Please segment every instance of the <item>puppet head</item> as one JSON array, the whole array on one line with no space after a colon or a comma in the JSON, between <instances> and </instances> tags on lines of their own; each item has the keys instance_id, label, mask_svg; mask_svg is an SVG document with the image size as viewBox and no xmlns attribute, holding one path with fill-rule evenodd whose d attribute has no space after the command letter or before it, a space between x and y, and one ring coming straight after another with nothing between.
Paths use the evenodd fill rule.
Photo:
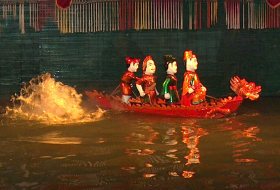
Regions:
<instances>
[{"instance_id":1,"label":"puppet head","mask_svg":"<svg viewBox=\"0 0 280 190\"><path fill-rule=\"evenodd\" d=\"M136 58L128 57L125 58L126 61L126 65L128 69L127 70L131 72L137 72L139 65L140 59Z\"/></svg>"},{"instance_id":2,"label":"puppet head","mask_svg":"<svg viewBox=\"0 0 280 190\"><path fill-rule=\"evenodd\" d=\"M177 63L176 58L175 58L171 55L165 55L164 58L164 66L166 70L167 74L172 74L172 75L177 73Z\"/></svg>"},{"instance_id":3,"label":"puppet head","mask_svg":"<svg viewBox=\"0 0 280 190\"><path fill-rule=\"evenodd\" d=\"M152 56L148 55L149 56L146 56L143 62L143 73L144 73L148 75L153 75L155 72L156 71L156 67L154 62Z\"/></svg>"},{"instance_id":4,"label":"puppet head","mask_svg":"<svg viewBox=\"0 0 280 190\"><path fill-rule=\"evenodd\" d=\"M196 57L195 53L194 55L193 52L190 50L186 50L184 53L183 58L185 66L185 69L188 71L193 71L193 72L198 69L197 68L198 63Z\"/></svg>"}]
</instances>

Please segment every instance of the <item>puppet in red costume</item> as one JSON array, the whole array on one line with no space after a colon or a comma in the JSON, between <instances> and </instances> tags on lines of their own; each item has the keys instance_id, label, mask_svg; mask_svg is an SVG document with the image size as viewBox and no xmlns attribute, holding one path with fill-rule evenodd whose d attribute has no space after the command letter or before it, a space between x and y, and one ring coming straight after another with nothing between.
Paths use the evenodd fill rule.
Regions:
<instances>
[{"instance_id":1,"label":"puppet in red costume","mask_svg":"<svg viewBox=\"0 0 280 190\"><path fill-rule=\"evenodd\" d=\"M156 67L152 57L147 55L143 62L143 76L136 82L136 86L138 90L141 97L143 103L155 104L157 102L156 99L156 95L158 95L158 92L156 88L156 78L157 78L154 74L156 70Z\"/></svg>"},{"instance_id":2,"label":"puppet in red costume","mask_svg":"<svg viewBox=\"0 0 280 190\"><path fill-rule=\"evenodd\" d=\"M186 70L184 74L184 78L182 90L181 104L186 106L195 105L205 101L206 92L207 90L201 83L196 72L198 63L196 57L192 52L193 51L185 51L184 54L183 58L186 68Z\"/></svg>"},{"instance_id":3,"label":"puppet in red costume","mask_svg":"<svg viewBox=\"0 0 280 190\"><path fill-rule=\"evenodd\" d=\"M120 84L122 92L122 102L129 104L129 99L131 98L132 94L132 88L133 82L139 79L139 78L134 75L135 72L137 72L139 65L140 59L136 58L127 57L125 58L126 62L127 70L123 75L121 78L121 84Z\"/></svg>"}]
</instances>

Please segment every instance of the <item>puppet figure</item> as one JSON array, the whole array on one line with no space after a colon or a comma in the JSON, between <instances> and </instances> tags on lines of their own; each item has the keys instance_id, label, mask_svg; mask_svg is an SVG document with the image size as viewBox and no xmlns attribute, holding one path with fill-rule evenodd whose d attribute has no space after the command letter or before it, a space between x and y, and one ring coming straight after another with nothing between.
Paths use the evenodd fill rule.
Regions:
<instances>
[{"instance_id":1,"label":"puppet figure","mask_svg":"<svg viewBox=\"0 0 280 190\"><path fill-rule=\"evenodd\" d=\"M123 75L121 78L121 84L120 84L122 92L122 102L128 104L129 104L129 99L131 98L132 94L132 90L133 82L139 79L139 78L134 75L135 72L137 72L139 65L140 59L136 58L127 57L125 58L126 62L127 70Z\"/></svg>"},{"instance_id":2,"label":"puppet figure","mask_svg":"<svg viewBox=\"0 0 280 190\"><path fill-rule=\"evenodd\" d=\"M175 58L173 56L169 55L165 55L164 58L164 66L166 70L167 76L166 74L166 78L163 84L163 88L161 94L164 98L167 104L177 104L181 101L180 100L177 89L177 78L175 75L177 72L177 62Z\"/></svg>"},{"instance_id":3,"label":"puppet figure","mask_svg":"<svg viewBox=\"0 0 280 190\"><path fill-rule=\"evenodd\" d=\"M143 76L136 82L136 86L138 90L141 97L142 102L145 103L154 104L157 102L156 99L156 95L158 95L158 92L156 88L156 76L154 76L155 70L156 72L156 67L152 57L147 55L143 62Z\"/></svg>"},{"instance_id":4,"label":"puppet figure","mask_svg":"<svg viewBox=\"0 0 280 190\"><path fill-rule=\"evenodd\" d=\"M207 90L201 83L196 72L198 63L196 57L192 52L193 51L185 51L184 54L183 58L186 68L186 70L184 74L184 78L182 90L181 104L186 106L195 105L205 101L206 92Z\"/></svg>"}]
</instances>

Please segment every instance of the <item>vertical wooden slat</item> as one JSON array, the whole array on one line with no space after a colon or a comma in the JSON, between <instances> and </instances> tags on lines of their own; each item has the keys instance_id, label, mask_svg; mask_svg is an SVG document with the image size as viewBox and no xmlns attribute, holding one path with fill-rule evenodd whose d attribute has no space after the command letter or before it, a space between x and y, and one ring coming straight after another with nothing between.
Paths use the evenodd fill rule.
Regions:
<instances>
[{"instance_id":1,"label":"vertical wooden slat","mask_svg":"<svg viewBox=\"0 0 280 190\"><path fill-rule=\"evenodd\" d=\"M31 20L32 16L32 13L31 4L29 1L29 19L30 17L29 22L29 26L32 27L32 18Z\"/></svg>"},{"instance_id":2,"label":"vertical wooden slat","mask_svg":"<svg viewBox=\"0 0 280 190\"><path fill-rule=\"evenodd\" d=\"M37 1L36 6L36 10L35 15L36 13L36 19L35 24L36 28L35 31L39 31L39 5Z\"/></svg>"},{"instance_id":3,"label":"vertical wooden slat","mask_svg":"<svg viewBox=\"0 0 280 190\"><path fill-rule=\"evenodd\" d=\"M193 15L192 10L192 3L193 2L189 1L189 15L188 13L189 17L189 30L192 30L192 13Z\"/></svg>"},{"instance_id":4,"label":"vertical wooden slat","mask_svg":"<svg viewBox=\"0 0 280 190\"><path fill-rule=\"evenodd\" d=\"M22 11L21 12L22 14L22 18L21 16L22 20L21 22L22 26L21 29L21 33L24 34L25 32L25 20L24 22L25 18L25 17L24 13L25 15L24 7L24 1L21 5Z\"/></svg>"}]
</instances>

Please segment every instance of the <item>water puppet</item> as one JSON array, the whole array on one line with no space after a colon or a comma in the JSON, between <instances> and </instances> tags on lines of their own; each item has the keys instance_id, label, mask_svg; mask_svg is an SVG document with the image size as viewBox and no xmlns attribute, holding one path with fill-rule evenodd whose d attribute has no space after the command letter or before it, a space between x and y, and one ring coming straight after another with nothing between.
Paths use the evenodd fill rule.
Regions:
<instances>
[{"instance_id":1,"label":"water puppet","mask_svg":"<svg viewBox=\"0 0 280 190\"><path fill-rule=\"evenodd\" d=\"M139 65L140 59L136 58L128 57L125 58L127 69L127 71L122 75L120 84L122 95L122 102L128 104L129 104L129 100L133 94L132 89L133 82L139 79L140 78L136 77L134 73L137 72Z\"/></svg>"},{"instance_id":2,"label":"water puppet","mask_svg":"<svg viewBox=\"0 0 280 190\"><path fill-rule=\"evenodd\" d=\"M230 87L236 95L219 98L206 99L206 89L200 82L197 76L193 72L191 77L186 74L183 84L182 100L180 102L177 89L177 79L175 75L177 72L177 64L176 59L172 56L169 55L164 57L166 72L167 73L166 78L163 84L163 89L160 98L155 98L157 93L156 87L156 79L154 75L155 67L152 57L148 56L144 59L143 68L144 74L142 78L138 79L134 76L133 72L128 70L126 74L122 77L122 92L121 96L113 94L102 93L96 90L86 91L85 93L92 104L107 110L113 110L145 114L166 116L171 117L196 118L222 118L236 112L244 100L245 99L256 100L260 97L261 87L252 82L250 82L237 76L232 77L230 80ZM196 70L195 65L197 62L196 57L190 52L185 52L185 60L189 69L188 65L191 61L192 67L192 71ZM130 84L132 80L137 80L136 85L140 95L139 97L132 98L131 96L132 90ZM139 61L135 61L136 65L132 66L136 72ZM127 61L128 65L135 63L132 61ZM187 90L191 88L194 90Z\"/></svg>"},{"instance_id":3,"label":"water puppet","mask_svg":"<svg viewBox=\"0 0 280 190\"><path fill-rule=\"evenodd\" d=\"M166 70L166 78L163 84L163 88L161 93L165 100L167 104L176 104L180 102L180 100L177 89L177 78L175 74L177 73L177 62L175 58L171 55L165 55L164 58L164 66Z\"/></svg>"},{"instance_id":4,"label":"water puppet","mask_svg":"<svg viewBox=\"0 0 280 190\"><path fill-rule=\"evenodd\" d=\"M188 50L187 49L184 53L183 59L184 61L186 70L184 74L183 84L182 91L181 104L187 106L199 104L204 101L205 101L206 93L207 89L202 85L196 72L196 71L198 67L198 62L196 56L192 51Z\"/></svg>"},{"instance_id":5,"label":"water puppet","mask_svg":"<svg viewBox=\"0 0 280 190\"><path fill-rule=\"evenodd\" d=\"M156 104L157 102L157 98L155 97L159 94L156 88L156 81L157 77L154 74L156 70L156 66L152 56L148 55L149 56L146 56L143 62L143 67L142 65L143 71L143 76L136 82L136 86L141 98L141 102L143 103Z\"/></svg>"}]
</instances>

